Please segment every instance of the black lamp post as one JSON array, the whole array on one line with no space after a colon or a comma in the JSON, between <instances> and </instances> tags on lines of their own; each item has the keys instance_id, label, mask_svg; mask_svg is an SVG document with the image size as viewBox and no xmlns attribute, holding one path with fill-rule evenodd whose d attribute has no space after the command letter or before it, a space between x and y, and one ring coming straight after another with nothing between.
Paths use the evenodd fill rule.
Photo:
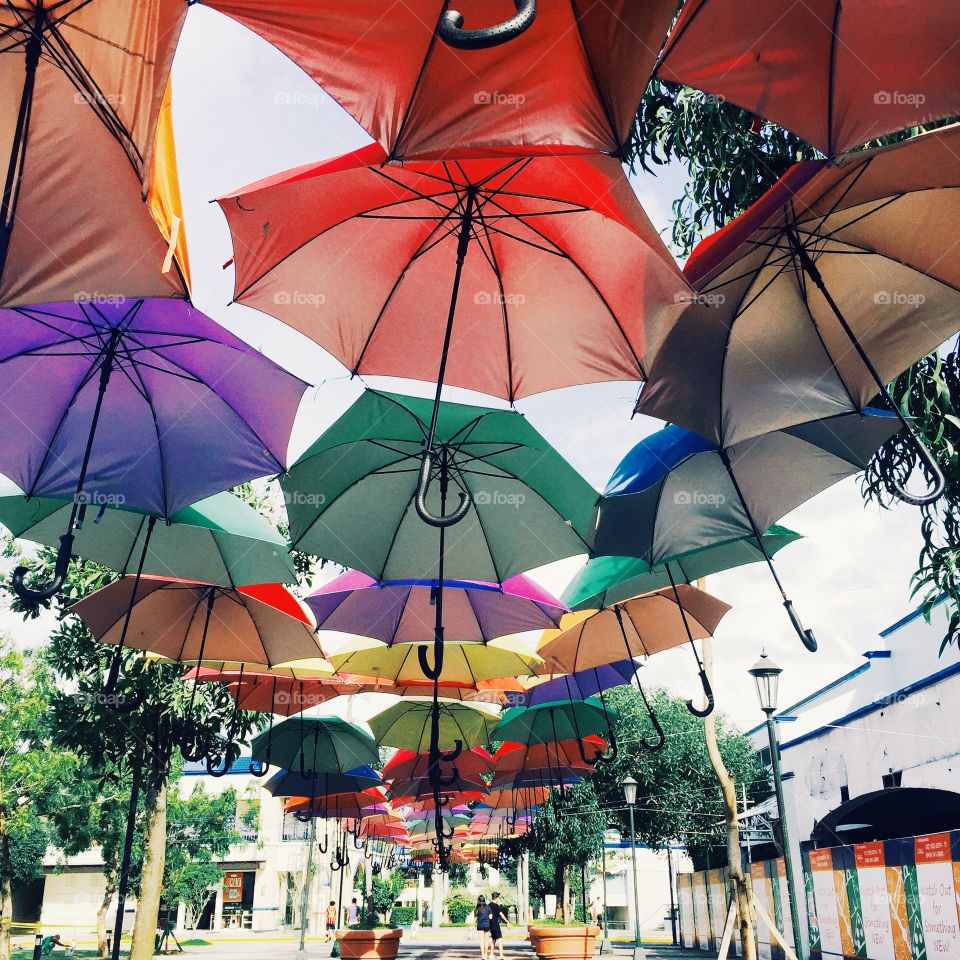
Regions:
<instances>
[{"instance_id":1,"label":"black lamp post","mask_svg":"<svg viewBox=\"0 0 960 960\"><path fill-rule=\"evenodd\" d=\"M631 854L633 881L635 934L635 941L634 960L645 960L645 954L642 944L640 927L639 898L637 870L634 810L637 798L638 784L633 777L628 775L621 783L629 813L631 840Z\"/></svg>"},{"instance_id":2,"label":"black lamp post","mask_svg":"<svg viewBox=\"0 0 960 960\"><path fill-rule=\"evenodd\" d=\"M779 677L783 670L763 652L760 658L748 671L754 679L761 709L765 713L772 769L784 857L795 950L802 956L806 955L806 950L802 950L802 937L800 927L793 860L783 794L778 735L773 715L777 709Z\"/></svg>"}]
</instances>

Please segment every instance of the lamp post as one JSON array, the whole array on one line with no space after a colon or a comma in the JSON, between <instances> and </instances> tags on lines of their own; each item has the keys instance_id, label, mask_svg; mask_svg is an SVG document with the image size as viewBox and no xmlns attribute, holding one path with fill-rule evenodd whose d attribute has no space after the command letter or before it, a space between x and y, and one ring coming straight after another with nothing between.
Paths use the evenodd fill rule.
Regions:
<instances>
[{"instance_id":1,"label":"lamp post","mask_svg":"<svg viewBox=\"0 0 960 960\"><path fill-rule=\"evenodd\" d=\"M606 839L607 829L605 824L604 834L602 844L602 889L603 905L601 939L599 954L604 955L613 953L613 946L609 936L609 928L607 884Z\"/></svg>"},{"instance_id":2,"label":"lamp post","mask_svg":"<svg viewBox=\"0 0 960 960\"><path fill-rule=\"evenodd\" d=\"M763 651L760 658L748 671L754 679L761 709L765 713L774 783L782 841L795 951L803 956L807 952L801 949L802 939L800 927L793 860L783 794L778 735L773 715L777 708L779 676L783 670Z\"/></svg>"},{"instance_id":3,"label":"lamp post","mask_svg":"<svg viewBox=\"0 0 960 960\"><path fill-rule=\"evenodd\" d=\"M640 928L639 899L637 869L634 811L637 797L638 783L633 777L628 775L621 783L629 813L631 840L631 853L634 901L635 948L634 953L634 960L645 960L645 954L642 944Z\"/></svg>"}]
</instances>

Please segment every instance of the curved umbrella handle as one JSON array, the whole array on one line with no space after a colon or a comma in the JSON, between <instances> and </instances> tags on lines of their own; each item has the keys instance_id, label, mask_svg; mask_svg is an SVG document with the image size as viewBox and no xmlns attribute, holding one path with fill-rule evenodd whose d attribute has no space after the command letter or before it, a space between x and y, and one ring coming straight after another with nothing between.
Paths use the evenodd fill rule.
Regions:
<instances>
[{"instance_id":1,"label":"curved umbrella handle","mask_svg":"<svg viewBox=\"0 0 960 960\"><path fill-rule=\"evenodd\" d=\"M463 30L464 19L462 14L454 10L448 10L442 15L437 28L437 34L444 43L459 49L484 49L500 45L512 40L527 30L532 24L536 16L536 0L513 0L517 12L515 16L499 24L483 28Z\"/></svg>"},{"instance_id":2,"label":"curved umbrella handle","mask_svg":"<svg viewBox=\"0 0 960 960\"><path fill-rule=\"evenodd\" d=\"M358 850L363 850L366 854L367 842L366 838L359 838L358 831L358 827L353 834L353 840L354 848Z\"/></svg>"},{"instance_id":3,"label":"curved umbrella handle","mask_svg":"<svg viewBox=\"0 0 960 960\"><path fill-rule=\"evenodd\" d=\"M317 848L321 854L326 854L329 848L329 834L325 828L324 835L324 839L322 845L317 839Z\"/></svg>"},{"instance_id":4,"label":"curved umbrella handle","mask_svg":"<svg viewBox=\"0 0 960 960\"><path fill-rule=\"evenodd\" d=\"M265 761L259 760L251 760L248 771L253 777L258 778L264 776L268 769L268 765Z\"/></svg>"},{"instance_id":5,"label":"curved umbrella handle","mask_svg":"<svg viewBox=\"0 0 960 960\"><path fill-rule=\"evenodd\" d=\"M235 743L231 742L226 744L222 761L222 768L216 769L214 757L209 752L205 759L205 766L208 774L216 779L226 775L240 755L240 747Z\"/></svg>"},{"instance_id":6,"label":"curved umbrella handle","mask_svg":"<svg viewBox=\"0 0 960 960\"><path fill-rule=\"evenodd\" d=\"M312 814L309 812L299 811L295 811L293 815L295 819L302 823L307 823L310 821Z\"/></svg>"},{"instance_id":7,"label":"curved umbrella handle","mask_svg":"<svg viewBox=\"0 0 960 960\"><path fill-rule=\"evenodd\" d=\"M447 777L440 777L439 782L439 787L447 787L456 784L459 779L459 771L455 763L454 764L451 775Z\"/></svg>"},{"instance_id":8,"label":"curved umbrella handle","mask_svg":"<svg viewBox=\"0 0 960 960\"><path fill-rule=\"evenodd\" d=\"M661 724L652 709L649 713L650 719L655 730L657 737L656 741L650 741L645 739L641 742L645 748L652 752L658 751L665 745L665 734Z\"/></svg>"},{"instance_id":9,"label":"curved umbrella handle","mask_svg":"<svg viewBox=\"0 0 960 960\"><path fill-rule=\"evenodd\" d=\"M447 752L438 752L438 758L440 762L452 762L458 759L462 753L464 748L463 740L458 739L454 739L454 749Z\"/></svg>"},{"instance_id":10,"label":"curved umbrella handle","mask_svg":"<svg viewBox=\"0 0 960 960\"><path fill-rule=\"evenodd\" d=\"M190 762L196 762L204 759L207 753L207 745L198 741L196 724L191 721L184 721L178 736L178 746L184 759Z\"/></svg>"},{"instance_id":11,"label":"curved umbrella handle","mask_svg":"<svg viewBox=\"0 0 960 960\"><path fill-rule=\"evenodd\" d=\"M35 607L44 601L52 598L60 591L66 579L72 555L74 537L72 533L67 533L61 536L54 571L54 578L46 586L39 588L30 588L24 583L24 579L29 572L29 568L25 566L17 566L12 576L12 588L19 598L29 606Z\"/></svg>"},{"instance_id":12,"label":"curved umbrella handle","mask_svg":"<svg viewBox=\"0 0 960 960\"><path fill-rule=\"evenodd\" d=\"M141 708L147 697L147 692L144 688L129 696L117 696L117 689L120 679L120 671L122 664L122 652L124 648L118 646L111 663L103 690L103 701L106 707L114 713L120 715L130 714Z\"/></svg>"},{"instance_id":13,"label":"curved umbrella handle","mask_svg":"<svg viewBox=\"0 0 960 960\"><path fill-rule=\"evenodd\" d=\"M909 442L932 480L932 487L926 494L916 495L909 492L895 480L891 483L896 497L903 502L913 506L925 506L934 502L942 496L946 483L944 475L939 465L928 448L918 436L909 422L905 422L903 427L906 431Z\"/></svg>"},{"instance_id":14,"label":"curved umbrella handle","mask_svg":"<svg viewBox=\"0 0 960 960\"><path fill-rule=\"evenodd\" d=\"M588 757L584 750L582 738L577 738L577 746L581 759L592 767L597 765L602 756L602 753L595 754L593 757Z\"/></svg>"},{"instance_id":15,"label":"curved umbrella handle","mask_svg":"<svg viewBox=\"0 0 960 960\"><path fill-rule=\"evenodd\" d=\"M700 709L694 705L693 700L686 700L686 706L690 713L697 717L704 718L708 716L714 711L715 705L715 701L710 682L705 670L701 667L699 674L706 702L706 706Z\"/></svg>"},{"instance_id":16,"label":"curved umbrella handle","mask_svg":"<svg viewBox=\"0 0 960 960\"><path fill-rule=\"evenodd\" d=\"M422 671L427 678L433 681L438 681L441 677L443 666L443 643L434 642L434 664L431 665L428 658L428 645L422 645L418 647L418 661Z\"/></svg>"},{"instance_id":17,"label":"curved umbrella handle","mask_svg":"<svg viewBox=\"0 0 960 960\"><path fill-rule=\"evenodd\" d=\"M460 522L466 515L472 503L472 498L469 493L461 490L459 494L460 502L457 508L453 513L439 517L433 515L429 510L426 503L426 497L430 482L430 476L435 458L435 452L427 448L424 452L418 479L415 501L415 508L421 520L431 526L438 528L447 528Z\"/></svg>"},{"instance_id":18,"label":"curved umbrella handle","mask_svg":"<svg viewBox=\"0 0 960 960\"><path fill-rule=\"evenodd\" d=\"M792 601L786 598L783 604L794 628L805 648L811 652L816 652L818 648L818 644L813 630L804 628L803 624L793 607Z\"/></svg>"}]
</instances>

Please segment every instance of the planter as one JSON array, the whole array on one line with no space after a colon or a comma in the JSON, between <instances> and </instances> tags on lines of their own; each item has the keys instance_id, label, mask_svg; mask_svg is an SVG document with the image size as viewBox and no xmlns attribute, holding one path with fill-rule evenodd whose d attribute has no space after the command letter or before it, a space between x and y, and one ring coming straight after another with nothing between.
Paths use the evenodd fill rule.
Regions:
<instances>
[{"instance_id":1,"label":"planter","mask_svg":"<svg viewBox=\"0 0 960 960\"><path fill-rule=\"evenodd\" d=\"M599 927L589 926L565 927L559 926L531 924L528 928L529 939L533 950L540 960L583 960L593 957L596 947L596 942L600 932Z\"/></svg>"},{"instance_id":2,"label":"planter","mask_svg":"<svg viewBox=\"0 0 960 960\"><path fill-rule=\"evenodd\" d=\"M340 956L346 960L396 960L403 931L399 929L375 929L373 930L347 930L336 933L336 938L339 944Z\"/></svg>"}]
</instances>

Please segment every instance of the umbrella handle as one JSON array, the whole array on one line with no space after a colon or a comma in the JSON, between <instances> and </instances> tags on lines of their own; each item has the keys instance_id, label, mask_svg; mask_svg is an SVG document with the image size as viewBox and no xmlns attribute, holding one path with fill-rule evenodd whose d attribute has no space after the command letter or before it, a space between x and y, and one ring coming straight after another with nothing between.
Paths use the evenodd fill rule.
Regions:
<instances>
[{"instance_id":1,"label":"umbrella handle","mask_svg":"<svg viewBox=\"0 0 960 960\"><path fill-rule=\"evenodd\" d=\"M438 644L435 643L435 662L432 666L428 659L428 645L422 645L418 647L418 659L421 669L426 677L433 681L438 681L441 677L443 666L443 648L442 643Z\"/></svg>"},{"instance_id":2,"label":"umbrella handle","mask_svg":"<svg viewBox=\"0 0 960 960\"><path fill-rule=\"evenodd\" d=\"M430 483L430 476L436 456L435 452L431 449L424 449L415 498L415 508L421 520L431 526L438 528L447 528L460 522L466 515L472 504L472 498L469 492L461 490L459 494L460 503L456 510L450 514L438 517L433 515L429 510L426 503L426 497Z\"/></svg>"},{"instance_id":3,"label":"umbrella handle","mask_svg":"<svg viewBox=\"0 0 960 960\"><path fill-rule=\"evenodd\" d=\"M29 568L25 566L17 566L12 576L12 587L17 596L27 605L31 607L37 607L44 601L51 599L60 591L66 579L72 555L74 537L72 533L67 533L61 536L54 571L54 578L45 586L37 588L30 588L24 583L24 579L29 572Z\"/></svg>"},{"instance_id":4,"label":"umbrella handle","mask_svg":"<svg viewBox=\"0 0 960 960\"><path fill-rule=\"evenodd\" d=\"M329 833L325 828L324 835L324 842L321 844L317 839L317 848L321 854L326 854L329 848Z\"/></svg>"},{"instance_id":5,"label":"umbrella handle","mask_svg":"<svg viewBox=\"0 0 960 960\"><path fill-rule=\"evenodd\" d=\"M367 846L367 842L366 838L359 838L358 833L359 832L354 832L353 836L353 840L354 848L358 850L362 850L366 853ZM360 841L358 843L358 838Z\"/></svg>"},{"instance_id":6,"label":"umbrella handle","mask_svg":"<svg viewBox=\"0 0 960 960\"><path fill-rule=\"evenodd\" d=\"M120 715L133 713L141 707L147 698L147 691L142 689L130 697L122 697L122 704L116 694L117 687L120 679L120 671L122 664L122 655L123 647L118 646L111 663L103 690L104 704L114 713Z\"/></svg>"},{"instance_id":7,"label":"umbrella handle","mask_svg":"<svg viewBox=\"0 0 960 960\"><path fill-rule=\"evenodd\" d=\"M804 646L811 652L816 652L818 648L818 644L814 633L812 629L805 629L799 616L794 609L791 600L785 599L783 604L794 628Z\"/></svg>"},{"instance_id":8,"label":"umbrella handle","mask_svg":"<svg viewBox=\"0 0 960 960\"><path fill-rule=\"evenodd\" d=\"M439 786L444 787L455 785L459 778L459 771L455 763L452 769L452 773L448 778L440 777L439 782Z\"/></svg>"},{"instance_id":9,"label":"umbrella handle","mask_svg":"<svg viewBox=\"0 0 960 960\"><path fill-rule=\"evenodd\" d=\"M901 501L913 506L923 506L930 505L942 496L946 483L944 475L939 465L927 447L917 435L911 424L904 422L904 426L909 442L932 481L932 488L924 494L917 495L909 492L898 481L893 480L891 484L895 496Z\"/></svg>"},{"instance_id":10,"label":"umbrella handle","mask_svg":"<svg viewBox=\"0 0 960 960\"><path fill-rule=\"evenodd\" d=\"M235 742L230 742L226 744L221 762L222 762L222 768L216 770L214 758L210 753L205 757L205 766L208 774L213 777L218 778L225 776L239 757L241 752L239 747Z\"/></svg>"},{"instance_id":11,"label":"umbrella handle","mask_svg":"<svg viewBox=\"0 0 960 960\"><path fill-rule=\"evenodd\" d=\"M707 717L713 712L715 705L715 701L710 682L705 670L701 667L699 674L706 702L706 706L700 709L694 705L693 700L687 700L686 704L689 712L695 716L703 718Z\"/></svg>"},{"instance_id":12,"label":"umbrella handle","mask_svg":"<svg viewBox=\"0 0 960 960\"><path fill-rule=\"evenodd\" d=\"M308 823L311 818L311 813L307 812L299 811L295 811L293 814L294 818L303 823Z\"/></svg>"},{"instance_id":13,"label":"umbrella handle","mask_svg":"<svg viewBox=\"0 0 960 960\"><path fill-rule=\"evenodd\" d=\"M536 16L536 0L513 0L518 14L504 22L489 27L467 30L463 29L464 16L456 10L448 10L442 15L437 28L437 34L444 43L455 48L472 50L489 48L506 43L523 33L532 25Z\"/></svg>"},{"instance_id":14,"label":"umbrella handle","mask_svg":"<svg viewBox=\"0 0 960 960\"><path fill-rule=\"evenodd\" d=\"M253 776L257 778L264 776L268 768L268 764L261 760L251 760L249 767L249 773Z\"/></svg>"},{"instance_id":15,"label":"umbrella handle","mask_svg":"<svg viewBox=\"0 0 960 960\"><path fill-rule=\"evenodd\" d=\"M651 741L645 738L641 740L642 745L651 752L655 752L661 749L664 745L666 740L664 731L647 698L645 691L640 687L640 692L650 720L656 734L657 740Z\"/></svg>"}]
</instances>

